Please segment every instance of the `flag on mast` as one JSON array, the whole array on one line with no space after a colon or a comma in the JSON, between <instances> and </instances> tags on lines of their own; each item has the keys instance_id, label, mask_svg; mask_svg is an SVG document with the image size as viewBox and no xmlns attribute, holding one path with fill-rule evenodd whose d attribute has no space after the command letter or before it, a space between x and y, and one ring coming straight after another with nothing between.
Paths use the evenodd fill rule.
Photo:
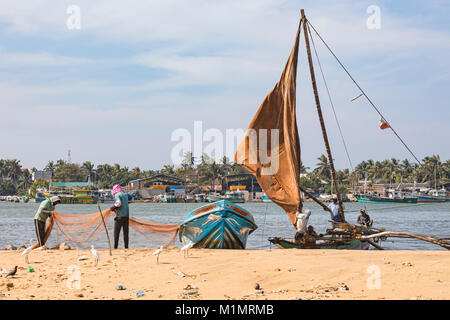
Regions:
<instances>
[{"instance_id":1,"label":"flag on mast","mask_svg":"<svg viewBox=\"0 0 450 320\"><path fill-rule=\"evenodd\" d=\"M387 123L385 119L381 118L380 117L379 123L380 129L384 130L385 129L390 128L389 124Z\"/></svg>"}]
</instances>

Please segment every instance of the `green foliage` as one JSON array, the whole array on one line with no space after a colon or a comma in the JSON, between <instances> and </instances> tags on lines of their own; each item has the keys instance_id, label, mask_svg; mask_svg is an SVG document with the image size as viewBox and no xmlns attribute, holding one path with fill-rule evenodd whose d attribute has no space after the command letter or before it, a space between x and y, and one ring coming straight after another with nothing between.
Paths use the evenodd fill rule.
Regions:
<instances>
[{"instance_id":1,"label":"green foliage","mask_svg":"<svg viewBox=\"0 0 450 320\"><path fill-rule=\"evenodd\" d=\"M195 159L191 153L187 152L184 157L183 164L179 167L169 164L165 165L159 170L152 170L144 171L137 167L130 170L128 167L122 167L118 164L100 164L96 166L91 161L86 161L82 165L71 163L61 160L48 162L45 169L53 172L53 181L69 182L74 181L86 181L90 178L99 188L110 188L115 184L127 185L131 180L147 178L155 174L174 175L184 180L189 175L199 175L199 185L207 185L212 186L221 182L222 178L228 175L248 173L244 168L224 157L220 161L216 161L204 153L200 159ZM366 176L369 185L376 183L393 183L434 182L436 178L438 188L441 183L450 182L450 160L441 163L439 155L426 156L422 161L422 166L410 162L406 159L401 161L395 158L378 161L369 160L360 162L352 173L347 169L336 171L336 177L340 192L343 194L349 191L356 180L364 180ZM37 188L48 187L48 181L40 179L31 184L31 173L27 170L23 170L19 160L15 159L0 159L0 195L27 194L34 195ZM319 157L315 168L300 178L300 183L303 187L312 189L316 192L331 192L331 174L327 157L323 154ZM301 173L305 173L310 169L300 163Z\"/></svg>"},{"instance_id":2,"label":"green foliage","mask_svg":"<svg viewBox=\"0 0 450 320\"><path fill-rule=\"evenodd\" d=\"M0 185L0 196L9 196L16 195L17 191L17 190L13 183L8 181L9 182L2 182Z\"/></svg>"},{"instance_id":3,"label":"green foliage","mask_svg":"<svg viewBox=\"0 0 450 320\"><path fill-rule=\"evenodd\" d=\"M29 195L30 197L34 197L36 193L37 189L44 188L48 189L49 187L49 181L44 179L39 178L41 179L36 179L32 184L29 191Z\"/></svg>"}]
</instances>

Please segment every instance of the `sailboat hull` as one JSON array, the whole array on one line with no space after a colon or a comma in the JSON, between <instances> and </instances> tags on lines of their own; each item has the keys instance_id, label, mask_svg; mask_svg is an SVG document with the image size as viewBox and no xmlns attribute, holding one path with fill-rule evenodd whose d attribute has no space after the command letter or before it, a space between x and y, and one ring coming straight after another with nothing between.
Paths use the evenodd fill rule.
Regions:
<instances>
[{"instance_id":1,"label":"sailboat hull","mask_svg":"<svg viewBox=\"0 0 450 320\"><path fill-rule=\"evenodd\" d=\"M368 250L371 245L367 242L362 241L354 239L336 244L319 243L315 245L302 245L286 240L282 238L274 237L276 238L269 238L269 241L275 245L279 248L284 249L338 249L345 250L343 249L350 250Z\"/></svg>"},{"instance_id":2,"label":"sailboat hull","mask_svg":"<svg viewBox=\"0 0 450 320\"><path fill-rule=\"evenodd\" d=\"M193 243L193 248L228 249L245 249L248 236L257 228L252 215L246 210L236 205L225 200L223 200L202 207L195 210L188 214L180 229L180 240L185 244Z\"/></svg>"}]
</instances>

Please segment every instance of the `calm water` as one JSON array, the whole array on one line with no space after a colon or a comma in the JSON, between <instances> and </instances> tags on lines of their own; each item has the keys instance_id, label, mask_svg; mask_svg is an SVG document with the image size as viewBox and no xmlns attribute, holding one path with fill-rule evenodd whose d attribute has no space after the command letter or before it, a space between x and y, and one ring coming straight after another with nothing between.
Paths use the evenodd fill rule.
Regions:
<instances>
[{"instance_id":1,"label":"calm water","mask_svg":"<svg viewBox=\"0 0 450 320\"><path fill-rule=\"evenodd\" d=\"M393 231L406 231L428 235L435 235L439 237L450 237L450 203L442 203L438 204L367 204L368 213L374 221L374 226ZM285 213L277 206L271 203L246 203L241 205L252 213L259 228L248 237L247 249L264 249L272 247L267 238L275 236L279 236L291 239L294 233L294 229L291 225ZM29 243L29 239L36 239L33 221L34 216L39 204L35 203L12 203L0 202L0 249L4 248L8 243L17 246ZM199 203L135 203L130 205L131 215L136 217L169 224L180 224L188 213L205 204ZM382 242L382 246L387 249L410 249L417 250L421 249L446 250L441 247L418 240L400 239L394 239ZM330 215L314 203L306 203L305 207L311 209L312 213L309 223L313 225L318 233L324 232L330 225ZM90 213L98 211L96 205L57 205L57 211L63 213ZM130 228L130 247L157 247L160 243L155 243L139 235ZM361 205L357 203L345 203L346 217L349 222L355 223ZM97 248L107 248L106 238L102 235L92 240ZM49 245L64 241L63 237L54 229ZM119 247L123 247L122 238L119 243ZM102 204L103 209L107 208L108 204Z\"/></svg>"}]
</instances>

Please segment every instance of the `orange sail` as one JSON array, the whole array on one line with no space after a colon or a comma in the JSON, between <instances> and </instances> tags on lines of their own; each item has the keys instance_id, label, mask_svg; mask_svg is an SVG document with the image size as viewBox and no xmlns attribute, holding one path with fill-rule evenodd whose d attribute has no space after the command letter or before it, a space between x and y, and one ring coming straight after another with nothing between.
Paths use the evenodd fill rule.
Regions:
<instances>
[{"instance_id":1,"label":"orange sail","mask_svg":"<svg viewBox=\"0 0 450 320\"><path fill-rule=\"evenodd\" d=\"M301 210L301 197L299 189L300 163L300 146L296 118L296 79L300 29L299 24L294 46L280 79L271 92L267 95L251 122L244 139L240 144L235 155L235 161L254 175L261 187L269 198L285 210L291 222L295 225L297 219L295 214L297 210Z\"/></svg>"}]
</instances>

